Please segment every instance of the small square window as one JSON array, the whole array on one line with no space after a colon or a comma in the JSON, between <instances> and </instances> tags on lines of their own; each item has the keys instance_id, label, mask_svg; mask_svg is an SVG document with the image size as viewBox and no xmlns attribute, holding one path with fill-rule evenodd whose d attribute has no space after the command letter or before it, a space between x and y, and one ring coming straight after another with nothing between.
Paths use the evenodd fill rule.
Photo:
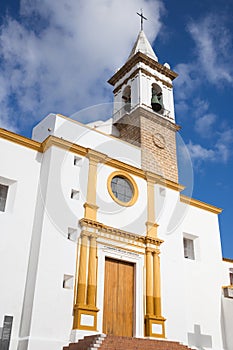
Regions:
<instances>
[{"instance_id":1,"label":"small square window","mask_svg":"<svg viewBox=\"0 0 233 350\"><path fill-rule=\"evenodd\" d=\"M159 189L159 193L161 197L165 197L166 195L166 189L161 187Z\"/></svg>"},{"instance_id":2,"label":"small square window","mask_svg":"<svg viewBox=\"0 0 233 350\"><path fill-rule=\"evenodd\" d=\"M230 285L233 285L233 268L228 269L230 270L229 273L230 281Z\"/></svg>"},{"instance_id":3,"label":"small square window","mask_svg":"<svg viewBox=\"0 0 233 350\"><path fill-rule=\"evenodd\" d=\"M6 207L6 203L8 191L9 186L1 184L0 185L0 211L4 212Z\"/></svg>"},{"instance_id":4,"label":"small square window","mask_svg":"<svg viewBox=\"0 0 233 350\"><path fill-rule=\"evenodd\" d=\"M195 260L194 247L194 241L193 239L189 239L184 237L183 240L184 253L184 257L188 259Z\"/></svg>"},{"instance_id":5,"label":"small square window","mask_svg":"<svg viewBox=\"0 0 233 350\"><path fill-rule=\"evenodd\" d=\"M74 276L70 275L64 274L63 281L63 288L66 289L73 289L74 285Z\"/></svg>"},{"instance_id":6,"label":"small square window","mask_svg":"<svg viewBox=\"0 0 233 350\"><path fill-rule=\"evenodd\" d=\"M77 190L72 189L71 192L71 198L77 200L79 200L80 194L81 193Z\"/></svg>"},{"instance_id":7,"label":"small square window","mask_svg":"<svg viewBox=\"0 0 233 350\"><path fill-rule=\"evenodd\" d=\"M68 228L67 239L72 241L76 241L77 239L77 229L72 228Z\"/></svg>"},{"instance_id":8,"label":"small square window","mask_svg":"<svg viewBox=\"0 0 233 350\"><path fill-rule=\"evenodd\" d=\"M74 165L76 166L80 166L81 164L82 158L77 156L74 156Z\"/></svg>"}]
</instances>

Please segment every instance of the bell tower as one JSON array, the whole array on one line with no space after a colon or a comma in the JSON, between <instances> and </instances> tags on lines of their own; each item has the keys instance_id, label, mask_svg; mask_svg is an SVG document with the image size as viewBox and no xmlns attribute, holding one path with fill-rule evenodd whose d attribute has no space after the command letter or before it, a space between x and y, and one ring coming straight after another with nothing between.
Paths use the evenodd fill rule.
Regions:
<instances>
[{"instance_id":1,"label":"bell tower","mask_svg":"<svg viewBox=\"0 0 233 350\"><path fill-rule=\"evenodd\" d=\"M166 179L174 182L178 182L178 176L176 150L176 133L179 129L175 122L173 91L172 81L177 77L176 72L172 71L167 63L163 65L158 62L158 59L149 42L143 30L141 30L130 54L126 62L108 81L113 87L114 101L113 122L119 131L121 139L141 147L141 163L142 169L155 173L162 176Z\"/></svg>"}]
</instances>

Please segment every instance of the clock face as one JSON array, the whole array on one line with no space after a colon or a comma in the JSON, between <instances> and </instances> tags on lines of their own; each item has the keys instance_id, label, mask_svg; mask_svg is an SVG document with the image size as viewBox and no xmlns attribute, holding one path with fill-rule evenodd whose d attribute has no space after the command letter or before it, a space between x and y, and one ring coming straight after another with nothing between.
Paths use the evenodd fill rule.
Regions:
<instances>
[{"instance_id":1,"label":"clock face","mask_svg":"<svg viewBox=\"0 0 233 350\"><path fill-rule=\"evenodd\" d=\"M165 139L161 134L157 133L153 135L153 141L154 145L161 149L164 149L166 144Z\"/></svg>"}]
</instances>

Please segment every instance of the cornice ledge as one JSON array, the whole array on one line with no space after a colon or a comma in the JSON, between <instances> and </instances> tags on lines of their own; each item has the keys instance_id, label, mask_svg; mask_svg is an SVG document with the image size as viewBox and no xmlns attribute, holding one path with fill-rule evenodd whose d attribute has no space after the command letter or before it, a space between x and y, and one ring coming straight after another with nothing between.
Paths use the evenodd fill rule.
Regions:
<instances>
[{"instance_id":1,"label":"cornice ledge","mask_svg":"<svg viewBox=\"0 0 233 350\"><path fill-rule=\"evenodd\" d=\"M97 163L106 161L108 158L109 157L105 154L97 151L90 148L87 149L87 154L86 156L90 161L95 162Z\"/></svg>"},{"instance_id":2,"label":"cornice ledge","mask_svg":"<svg viewBox=\"0 0 233 350\"><path fill-rule=\"evenodd\" d=\"M174 80L178 75L177 73L168 68L151 58L139 51L134 55L108 80L108 83L114 86L116 83L118 81L138 63L141 62L145 63L145 64L163 74L167 77L172 80Z\"/></svg>"},{"instance_id":3,"label":"cornice ledge","mask_svg":"<svg viewBox=\"0 0 233 350\"><path fill-rule=\"evenodd\" d=\"M145 243L145 236L142 236L125 231L109 226L108 226L96 221L84 218L79 221L81 227L88 227L96 229L106 233L113 234L117 236L127 238L132 240L137 241L144 243Z\"/></svg>"},{"instance_id":4,"label":"cornice ledge","mask_svg":"<svg viewBox=\"0 0 233 350\"><path fill-rule=\"evenodd\" d=\"M67 140L54 136L50 135L42 142L41 146L42 152L44 152L49 148L52 146L55 146L81 155L86 156L88 149L84 147L77 144L71 142Z\"/></svg>"},{"instance_id":5,"label":"cornice ledge","mask_svg":"<svg viewBox=\"0 0 233 350\"><path fill-rule=\"evenodd\" d=\"M194 199L190 197L186 196L182 194L180 194L180 201L183 203L185 203L196 207L216 214L220 214L223 210L222 208L219 208L210 204L203 202L199 200Z\"/></svg>"},{"instance_id":6,"label":"cornice ledge","mask_svg":"<svg viewBox=\"0 0 233 350\"><path fill-rule=\"evenodd\" d=\"M181 190L182 192L185 188L186 187L180 184L164 178L162 176L155 173L149 172L150 171L145 171L145 179L149 182L151 182L155 184L159 184L171 189L181 192Z\"/></svg>"},{"instance_id":7,"label":"cornice ledge","mask_svg":"<svg viewBox=\"0 0 233 350\"><path fill-rule=\"evenodd\" d=\"M147 244L159 246L165 241L161 239L148 236L147 235L144 239L145 244L147 245Z\"/></svg>"},{"instance_id":8,"label":"cornice ledge","mask_svg":"<svg viewBox=\"0 0 233 350\"><path fill-rule=\"evenodd\" d=\"M149 118L158 124L161 125L165 126L172 130L179 131L181 128L182 127L177 124L176 124L172 121L165 118L163 116L156 113L152 110L151 111L147 109L142 106L139 106L128 115L136 114L138 117L141 116Z\"/></svg>"},{"instance_id":9,"label":"cornice ledge","mask_svg":"<svg viewBox=\"0 0 233 350\"><path fill-rule=\"evenodd\" d=\"M227 258L222 258L223 261L233 263L233 259Z\"/></svg>"},{"instance_id":10,"label":"cornice ledge","mask_svg":"<svg viewBox=\"0 0 233 350\"><path fill-rule=\"evenodd\" d=\"M42 151L41 143L23 136L7 130L2 128L0 128L0 138L13 142L25 147L35 150L39 152L43 152Z\"/></svg>"}]
</instances>

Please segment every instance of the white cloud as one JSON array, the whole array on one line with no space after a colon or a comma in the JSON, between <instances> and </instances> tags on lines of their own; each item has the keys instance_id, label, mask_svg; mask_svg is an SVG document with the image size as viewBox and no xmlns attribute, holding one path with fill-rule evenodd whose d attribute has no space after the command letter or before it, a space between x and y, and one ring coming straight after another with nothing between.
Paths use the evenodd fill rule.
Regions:
<instances>
[{"instance_id":1,"label":"white cloud","mask_svg":"<svg viewBox=\"0 0 233 350\"><path fill-rule=\"evenodd\" d=\"M179 73L179 78L174 81L176 101L178 107L178 111L182 114L186 114L188 109L193 114L197 108L193 109L190 103L194 94L197 95L198 90L202 85L211 84L219 88L227 84L231 86L233 83L233 77L232 54L233 50L231 37L228 30L224 25L224 20L223 16L210 14L197 21L191 20L186 27L194 42L193 59L189 62L179 64L173 69Z\"/></svg>"},{"instance_id":2,"label":"white cloud","mask_svg":"<svg viewBox=\"0 0 233 350\"><path fill-rule=\"evenodd\" d=\"M126 1L112 0L85 0L60 0L56 1L44 0L21 0L21 17L20 22L8 17L0 29L0 74L1 78L0 99L0 124L5 121L13 128L17 121L21 129L27 124L33 124L50 112L56 112L69 115L84 107L107 101L110 95L111 87L107 85L106 81L117 68L122 65L127 58L139 30L139 19L136 13L142 6L146 16L154 20L146 21L145 28L146 33L151 42L156 36L161 26L160 17L163 10L162 0L130 0Z\"/></svg>"},{"instance_id":3,"label":"white cloud","mask_svg":"<svg viewBox=\"0 0 233 350\"><path fill-rule=\"evenodd\" d=\"M218 132L217 134L217 138L214 145L211 149L208 149L204 147L199 144L194 144L191 140L187 145L187 147L190 153L190 155L195 164L199 165L203 162L207 162L208 161L212 162L225 163L228 161L232 154L231 149L232 149L233 139L233 129L229 129L222 132Z\"/></svg>"},{"instance_id":4,"label":"white cloud","mask_svg":"<svg viewBox=\"0 0 233 350\"><path fill-rule=\"evenodd\" d=\"M208 138L212 136L213 136L213 126L217 118L216 115L209 113L210 114L206 114L197 119L195 123L195 129L198 133L200 136Z\"/></svg>"},{"instance_id":5,"label":"white cloud","mask_svg":"<svg viewBox=\"0 0 233 350\"><path fill-rule=\"evenodd\" d=\"M185 100L191 96L191 95L196 89L199 85L200 84L200 80L198 75L196 75L196 66L192 63L187 64L185 63L179 63L174 69L179 75L179 77L174 81L175 93L178 100Z\"/></svg>"},{"instance_id":6,"label":"white cloud","mask_svg":"<svg viewBox=\"0 0 233 350\"><path fill-rule=\"evenodd\" d=\"M192 21L188 26L189 31L196 45L196 52L198 60L197 65L199 69L203 70L206 79L215 84L228 83L232 84L233 80L232 59L231 61L232 53L232 48L231 39L228 31L223 24L223 18L220 16L210 14L203 19L197 22Z\"/></svg>"},{"instance_id":7,"label":"white cloud","mask_svg":"<svg viewBox=\"0 0 233 350\"><path fill-rule=\"evenodd\" d=\"M216 155L214 150L210 149L207 149L198 144L193 144L190 140L187 146L190 153L191 158L195 161L196 160L201 161L210 160L208 161L213 161L216 159Z\"/></svg>"}]
</instances>

